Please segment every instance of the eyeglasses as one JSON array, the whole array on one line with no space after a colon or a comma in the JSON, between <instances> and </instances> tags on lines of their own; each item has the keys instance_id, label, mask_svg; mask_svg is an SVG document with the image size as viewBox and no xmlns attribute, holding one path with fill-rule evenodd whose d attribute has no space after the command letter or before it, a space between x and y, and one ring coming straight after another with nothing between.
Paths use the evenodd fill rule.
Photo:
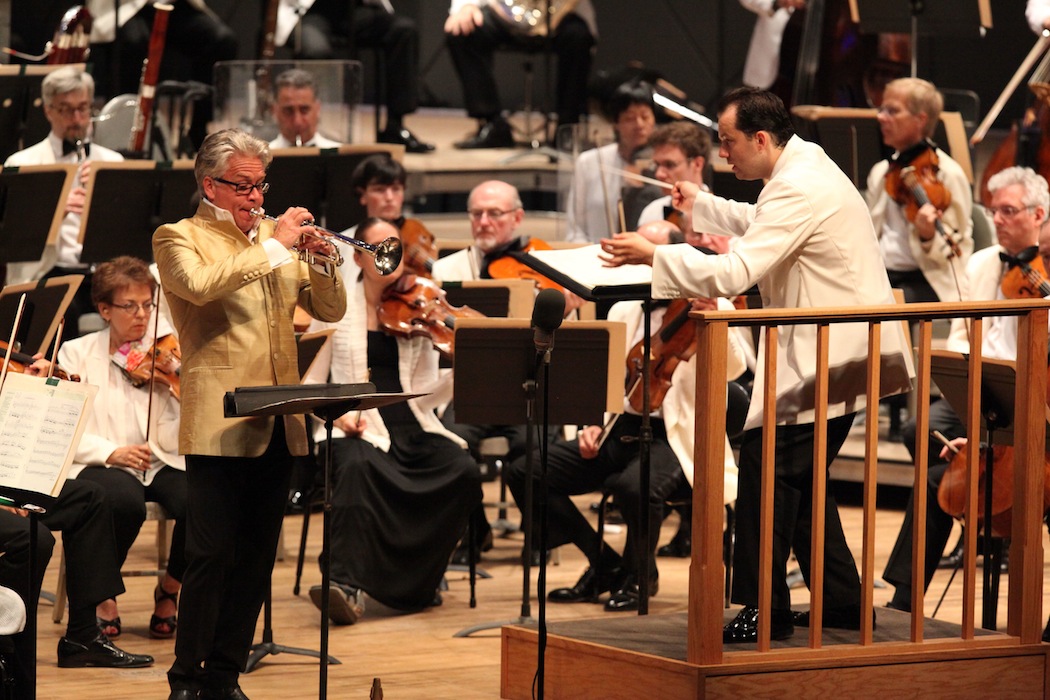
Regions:
<instances>
[{"instance_id":1,"label":"eyeglasses","mask_svg":"<svg viewBox=\"0 0 1050 700\"><path fill-rule=\"evenodd\" d=\"M130 302L122 305L110 304L114 309L119 309L130 316L136 315L140 310L148 315L158 306L152 301L148 301L141 304Z\"/></svg>"},{"instance_id":2,"label":"eyeglasses","mask_svg":"<svg viewBox=\"0 0 1050 700\"><path fill-rule=\"evenodd\" d=\"M651 163L657 168L663 168L667 170L675 170L683 165L684 161L675 161L671 160L659 161L655 160Z\"/></svg>"},{"instance_id":3,"label":"eyeglasses","mask_svg":"<svg viewBox=\"0 0 1050 700\"><path fill-rule=\"evenodd\" d=\"M233 188L236 194L244 196L250 195L253 189L257 189L262 194L268 192L270 186L268 182L250 183L245 182L237 183L217 177L212 177L214 181L227 185Z\"/></svg>"},{"instance_id":4,"label":"eyeglasses","mask_svg":"<svg viewBox=\"0 0 1050 700\"><path fill-rule=\"evenodd\" d=\"M997 213L1001 214L1004 218L1011 218L1017 215L1023 211L1034 209L1035 207L1031 205L1028 205L1021 208L1011 206L991 207L986 207L986 210L989 216L994 217Z\"/></svg>"},{"instance_id":5,"label":"eyeglasses","mask_svg":"<svg viewBox=\"0 0 1050 700\"><path fill-rule=\"evenodd\" d=\"M75 114L82 115L90 115L91 111L91 107L90 103L84 103L77 105L72 105L65 103L52 104L51 108L64 118L69 118Z\"/></svg>"},{"instance_id":6,"label":"eyeglasses","mask_svg":"<svg viewBox=\"0 0 1050 700\"><path fill-rule=\"evenodd\" d=\"M496 209L490 209L468 210L468 214L471 219L475 221L479 221L486 216L491 220L495 220L507 215L516 212L517 208L507 211Z\"/></svg>"}]
</instances>

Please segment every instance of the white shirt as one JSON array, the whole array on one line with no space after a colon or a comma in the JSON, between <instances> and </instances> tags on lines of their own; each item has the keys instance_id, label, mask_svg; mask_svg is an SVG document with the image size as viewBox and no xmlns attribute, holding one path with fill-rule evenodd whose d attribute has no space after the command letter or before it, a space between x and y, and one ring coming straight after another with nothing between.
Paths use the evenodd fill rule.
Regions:
<instances>
[{"instance_id":1,"label":"white shirt","mask_svg":"<svg viewBox=\"0 0 1050 700\"><path fill-rule=\"evenodd\" d=\"M325 137L318 132L315 132L314 136L308 141L302 144L303 147L315 147L324 149L333 148L337 148L343 144ZM295 143L290 141L282 135L280 133L276 138L269 143L271 148L292 148L297 147Z\"/></svg>"}]
</instances>

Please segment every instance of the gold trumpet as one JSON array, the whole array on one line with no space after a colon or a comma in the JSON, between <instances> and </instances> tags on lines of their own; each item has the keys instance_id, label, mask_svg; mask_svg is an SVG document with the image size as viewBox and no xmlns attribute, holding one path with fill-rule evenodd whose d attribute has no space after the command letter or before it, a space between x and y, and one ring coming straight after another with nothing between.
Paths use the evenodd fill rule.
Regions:
<instances>
[{"instance_id":1,"label":"gold trumpet","mask_svg":"<svg viewBox=\"0 0 1050 700\"><path fill-rule=\"evenodd\" d=\"M397 237L390 237L376 244L369 244L355 238L349 237L328 229L317 226L310 221L306 221L302 225L311 227L319 233L303 231L300 239L310 237L332 244L332 238L342 241L372 256L376 270L381 275L388 275L397 268L402 258L402 243ZM340 267L344 260L338 249L333 245L334 254L323 254L297 247L291 246L301 259L309 263L327 262ZM276 222L277 218L266 214L263 208L251 208L250 213L254 216Z\"/></svg>"}]
</instances>

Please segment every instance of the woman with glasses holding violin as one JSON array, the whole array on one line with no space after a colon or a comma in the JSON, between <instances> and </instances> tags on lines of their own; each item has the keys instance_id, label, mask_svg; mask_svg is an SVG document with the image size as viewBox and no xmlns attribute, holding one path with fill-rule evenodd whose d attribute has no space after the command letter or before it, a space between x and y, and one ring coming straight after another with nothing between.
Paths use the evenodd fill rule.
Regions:
<instances>
[{"instance_id":1,"label":"woman with glasses holding violin","mask_svg":"<svg viewBox=\"0 0 1050 700\"><path fill-rule=\"evenodd\" d=\"M154 593L155 607L148 631L151 638L168 640L175 635L178 591L185 568L185 532L186 486L184 459L177 454L180 407L169 381L139 381L134 377L135 369L154 351L154 324L150 321L156 308L156 282L144 261L125 255L98 266L92 278L92 299L107 328L63 343L58 354L62 367L75 367L83 381L99 387L94 399L95 410L87 413L85 432L75 455L70 477L94 482L102 486L112 511L118 563L123 563L145 519L147 501L157 501L175 521L167 570ZM116 599L111 598L96 606L99 627L111 640L120 636L122 629ZM159 367L157 371L175 376L175 367Z\"/></svg>"}]
</instances>

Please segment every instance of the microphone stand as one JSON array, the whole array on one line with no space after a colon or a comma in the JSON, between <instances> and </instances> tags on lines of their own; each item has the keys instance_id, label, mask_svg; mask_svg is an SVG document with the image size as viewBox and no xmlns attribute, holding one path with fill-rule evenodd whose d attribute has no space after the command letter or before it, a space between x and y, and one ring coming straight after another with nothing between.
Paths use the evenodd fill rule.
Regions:
<instances>
[{"instance_id":1,"label":"microphone stand","mask_svg":"<svg viewBox=\"0 0 1050 700\"><path fill-rule=\"evenodd\" d=\"M538 700L544 700L545 652L547 641L546 612L546 575L547 567L546 554L548 547L548 520L547 516L548 498L547 474L548 470L548 427L550 361L552 344L542 352L538 351L536 361L543 369L543 388L542 409L539 419L542 426L542 440L540 448L539 512L540 524L540 560L537 587L538 606L539 610L537 656L537 671L536 675ZM525 531L528 538L530 528Z\"/></svg>"}]
</instances>

